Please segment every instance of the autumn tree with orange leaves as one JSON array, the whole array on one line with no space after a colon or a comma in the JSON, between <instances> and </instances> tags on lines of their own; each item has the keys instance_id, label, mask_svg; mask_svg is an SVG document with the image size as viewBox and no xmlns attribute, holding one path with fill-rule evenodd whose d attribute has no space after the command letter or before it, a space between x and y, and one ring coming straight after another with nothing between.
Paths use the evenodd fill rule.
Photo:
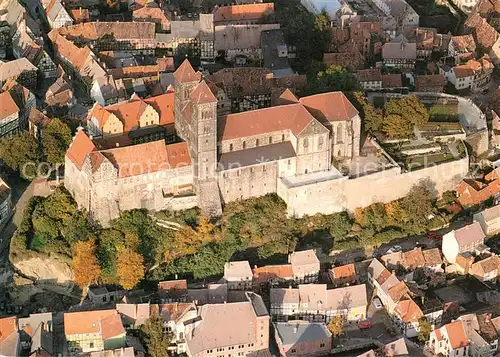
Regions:
<instances>
[{"instance_id":1,"label":"autumn tree with orange leaves","mask_svg":"<svg viewBox=\"0 0 500 357\"><path fill-rule=\"evenodd\" d=\"M119 278L119 282L122 287L126 289L131 289L135 287L144 276L144 261L142 255L128 248L124 248L119 250L118 254L117 265L117 274Z\"/></svg>"},{"instance_id":2,"label":"autumn tree with orange leaves","mask_svg":"<svg viewBox=\"0 0 500 357\"><path fill-rule=\"evenodd\" d=\"M75 245L75 254L73 259L75 280L78 286L83 287L87 286L96 281L100 275L101 270L96 257L96 247L94 238L86 241L78 241Z\"/></svg>"}]
</instances>

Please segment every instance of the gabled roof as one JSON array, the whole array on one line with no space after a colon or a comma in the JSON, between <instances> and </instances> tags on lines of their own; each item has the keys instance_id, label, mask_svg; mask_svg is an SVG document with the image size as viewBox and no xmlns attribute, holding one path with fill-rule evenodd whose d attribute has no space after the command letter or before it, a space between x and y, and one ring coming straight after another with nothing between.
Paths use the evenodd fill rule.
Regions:
<instances>
[{"instance_id":1,"label":"gabled roof","mask_svg":"<svg viewBox=\"0 0 500 357\"><path fill-rule=\"evenodd\" d=\"M101 333L103 340L125 334L125 330L123 326L119 315L116 310L98 310L94 311L86 311L70 313L64 313L64 331L65 335Z\"/></svg>"},{"instance_id":2,"label":"gabled roof","mask_svg":"<svg viewBox=\"0 0 500 357\"><path fill-rule=\"evenodd\" d=\"M315 117L320 121L325 120L329 122L344 121L348 121L355 117L359 113L352 104L342 92L330 92L326 93L318 94L306 97L300 98L300 103L304 105L311 113Z\"/></svg>"},{"instance_id":3,"label":"gabled roof","mask_svg":"<svg viewBox=\"0 0 500 357\"><path fill-rule=\"evenodd\" d=\"M445 83L445 80L443 75L437 74L435 75L420 75L416 76L416 89L417 91L436 88L437 87L444 87Z\"/></svg>"},{"instance_id":4,"label":"gabled roof","mask_svg":"<svg viewBox=\"0 0 500 357\"><path fill-rule=\"evenodd\" d=\"M190 95L190 99L196 104L204 104L216 102L218 101L208 86L205 81L201 81L191 93Z\"/></svg>"},{"instance_id":5,"label":"gabled roof","mask_svg":"<svg viewBox=\"0 0 500 357\"><path fill-rule=\"evenodd\" d=\"M464 247L462 246L468 245L479 240L483 242L485 235L478 221L473 223L462 228L458 229L454 231L454 237L458 243L459 247Z\"/></svg>"},{"instance_id":6,"label":"gabled roof","mask_svg":"<svg viewBox=\"0 0 500 357\"><path fill-rule=\"evenodd\" d=\"M291 264L285 264L281 265L267 265L259 268L255 267L253 270L253 279L255 283L262 283L272 279L285 279L283 280L293 279L293 273Z\"/></svg>"},{"instance_id":7,"label":"gabled roof","mask_svg":"<svg viewBox=\"0 0 500 357\"><path fill-rule=\"evenodd\" d=\"M339 279L355 277L356 273L354 264L347 264L345 265L344 265L332 268L332 271L334 279Z\"/></svg>"},{"instance_id":8,"label":"gabled roof","mask_svg":"<svg viewBox=\"0 0 500 357\"><path fill-rule=\"evenodd\" d=\"M455 51L464 52L474 52L476 49L476 45L474 39L474 38L471 34L467 34L469 35L453 36L451 38L451 42L453 47Z\"/></svg>"},{"instance_id":9,"label":"gabled roof","mask_svg":"<svg viewBox=\"0 0 500 357\"><path fill-rule=\"evenodd\" d=\"M382 76L381 72L379 68L370 68L372 69L368 69L358 70L357 74L358 76L358 81L360 82L381 81L382 81Z\"/></svg>"},{"instance_id":10,"label":"gabled roof","mask_svg":"<svg viewBox=\"0 0 500 357\"><path fill-rule=\"evenodd\" d=\"M287 88L280 96L279 99L279 104L283 105L288 104L295 103L299 103L299 100L291 90Z\"/></svg>"},{"instance_id":11,"label":"gabled roof","mask_svg":"<svg viewBox=\"0 0 500 357\"><path fill-rule=\"evenodd\" d=\"M75 136L66 153L66 156L76 165L78 169L82 169L86 156L91 152L95 150L95 146L90 139L83 130L79 130Z\"/></svg>"},{"instance_id":12,"label":"gabled roof","mask_svg":"<svg viewBox=\"0 0 500 357\"><path fill-rule=\"evenodd\" d=\"M18 107L14 101L11 95L8 91L7 91L0 93L0 120L5 119L9 116L19 112L19 108Z\"/></svg>"},{"instance_id":13,"label":"gabled roof","mask_svg":"<svg viewBox=\"0 0 500 357\"><path fill-rule=\"evenodd\" d=\"M431 249L423 250L422 253L424 257L426 266L430 267L443 264L442 263L441 253L439 249L440 248L433 248Z\"/></svg>"},{"instance_id":14,"label":"gabled roof","mask_svg":"<svg viewBox=\"0 0 500 357\"><path fill-rule=\"evenodd\" d=\"M398 303L395 308L395 312L399 315L402 321L406 323L418 321L423 315L422 311L416 303L411 299L406 299L408 300L403 300Z\"/></svg>"},{"instance_id":15,"label":"gabled roof","mask_svg":"<svg viewBox=\"0 0 500 357\"><path fill-rule=\"evenodd\" d=\"M108 34L113 34L113 37L117 40L145 39L154 40L155 38L155 24L152 22L89 22L77 24L75 25L62 27L56 30L61 34L70 38L80 38L87 41L92 40L96 40Z\"/></svg>"},{"instance_id":16,"label":"gabled roof","mask_svg":"<svg viewBox=\"0 0 500 357\"><path fill-rule=\"evenodd\" d=\"M237 280L243 279L252 280L253 274L248 261L235 261L233 262L226 262L224 266L224 278L229 281L236 279Z\"/></svg>"},{"instance_id":17,"label":"gabled roof","mask_svg":"<svg viewBox=\"0 0 500 357\"><path fill-rule=\"evenodd\" d=\"M255 21L263 19L268 15L274 14L274 3L266 3L246 4L227 6L221 6L216 9L214 16L214 23L218 22L233 21Z\"/></svg>"},{"instance_id":18,"label":"gabled roof","mask_svg":"<svg viewBox=\"0 0 500 357\"><path fill-rule=\"evenodd\" d=\"M9 62L0 63L0 82L6 81L7 79L20 76L23 72L28 71L37 71L37 68L27 59L23 57Z\"/></svg>"},{"instance_id":19,"label":"gabled roof","mask_svg":"<svg viewBox=\"0 0 500 357\"><path fill-rule=\"evenodd\" d=\"M443 326L446 330L449 340L450 345L453 349L457 349L468 345L468 341L462 321L456 321Z\"/></svg>"},{"instance_id":20,"label":"gabled roof","mask_svg":"<svg viewBox=\"0 0 500 357\"><path fill-rule=\"evenodd\" d=\"M201 73L197 72L195 72L188 59L185 59L183 62L177 69L174 73L174 78L179 82L195 82L200 80L201 78Z\"/></svg>"},{"instance_id":21,"label":"gabled roof","mask_svg":"<svg viewBox=\"0 0 500 357\"><path fill-rule=\"evenodd\" d=\"M240 113L230 114L227 117L221 124L222 134L222 140L227 140L275 132L289 129L297 137L310 123L314 121L314 117L307 111L303 105L299 104L291 104L254 110Z\"/></svg>"}]
</instances>

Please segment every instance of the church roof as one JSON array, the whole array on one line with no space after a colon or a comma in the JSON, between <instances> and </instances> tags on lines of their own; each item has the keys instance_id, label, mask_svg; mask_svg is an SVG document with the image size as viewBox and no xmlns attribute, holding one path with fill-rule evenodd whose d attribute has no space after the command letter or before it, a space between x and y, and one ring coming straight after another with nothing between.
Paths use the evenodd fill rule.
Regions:
<instances>
[{"instance_id":1,"label":"church roof","mask_svg":"<svg viewBox=\"0 0 500 357\"><path fill-rule=\"evenodd\" d=\"M174 75L175 79L179 82L190 82L199 81L201 77L201 75L199 72L195 72L188 59L185 59L184 61L178 68L174 73Z\"/></svg>"},{"instance_id":2,"label":"church roof","mask_svg":"<svg viewBox=\"0 0 500 357\"><path fill-rule=\"evenodd\" d=\"M217 100L208 86L205 81L201 81L193 91L190 96L190 98L194 103L199 104L203 104L217 102Z\"/></svg>"}]
</instances>

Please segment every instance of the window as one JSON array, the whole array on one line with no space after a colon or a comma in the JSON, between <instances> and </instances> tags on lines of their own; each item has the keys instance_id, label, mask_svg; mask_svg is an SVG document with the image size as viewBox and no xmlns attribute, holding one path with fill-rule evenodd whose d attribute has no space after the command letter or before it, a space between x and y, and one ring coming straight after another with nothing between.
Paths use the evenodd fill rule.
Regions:
<instances>
[{"instance_id":1,"label":"window","mask_svg":"<svg viewBox=\"0 0 500 357\"><path fill-rule=\"evenodd\" d=\"M322 149L323 141L323 137L319 137L318 142L318 149Z\"/></svg>"},{"instance_id":2,"label":"window","mask_svg":"<svg viewBox=\"0 0 500 357\"><path fill-rule=\"evenodd\" d=\"M246 147L246 141L243 141L242 144L242 148L245 149Z\"/></svg>"},{"instance_id":3,"label":"window","mask_svg":"<svg viewBox=\"0 0 500 357\"><path fill-rule=\"evenodd\" d=\"M296 353L296 349L291 349L291 353Z\"/></svg>"},{"instance_id":4,"label":"window","mask_svg":"<svg viewBox=\"0 0 500 357\"><path fill-rule=\"evenodd\" d=\"M320 345L320 348L324 348L325 346L324 342L323 344L322 342Z\"/></svg>"},{"instance_id":5,"label":"window","mask_svg":"<svg viewBox=\"0 0 500 357\"><path fill-rule=\"evenodd\" d=\"M231 143L229 147L229 150L232 151L233 151L233 144Z\"/></svg>"},{"instance_id":6,"label":"window","mask_svg":"<svg viewBox=\"0 0 500 357\"><path fill-rule=\"evenodd\" d=\"M257 147L261 144L260 143L259 139L256 139L256 145Z\"/></svg>"},{"instance_id":7,"label":"window","mask_svg":"<svg viewBox=\"0 0 500 357\"><path fill-rule=\"evenodd\" d=\"M306 148L308 147L308 140L306 137L303 141L303 147Z\"/></svg>"},{"instance_id":8,"label":"window","mask_svg":"<svg viewBox=\"0 0 500 357\"><path fill-rule=\"evenodd\" d=\"M272 144L273 140L272 137L269 137L269 144Z\"/></svg>"},{"instance_id":9,"label":"window","mask_svg":"<svg viewBox=\"0 0 500 357\"><path fill-rule=\"evenodd\" d=\"M282 134L282 142L286 141L285 140L285 134Z\"/></svg>"},{"instance_id":10,"label":"window","mask_svg":"<svg viewBox=\"0 0 500 357\"><path fill-rule=\"evenodd\" d=\"M343 139L343 128L342 124L339 124L337 127L337 143L342 143Z\"/></svg>"},{"instance_id":11,"label":"window","mask_svg":"<svg viewBox=\"0 0 500 357\"><path fill-rule=\"evenodd\" d=\"M89 343L89 348L94 348L94 343L92 342Z\"/></svg>"}]
</instances>

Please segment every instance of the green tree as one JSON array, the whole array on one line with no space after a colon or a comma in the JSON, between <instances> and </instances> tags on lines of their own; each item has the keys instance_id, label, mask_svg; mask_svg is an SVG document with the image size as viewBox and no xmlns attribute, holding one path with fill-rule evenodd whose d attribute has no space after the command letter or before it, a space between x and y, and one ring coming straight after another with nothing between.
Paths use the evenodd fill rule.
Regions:
<instances>
[{"instance_id":1,"label":"green tree","mask_svg":"<svg viewBox=\"0 0 500 357\"><path fill-rule=\"evenodd\" d=\"M395 114L391 114L384 117L383 122L382 128L385 134L392 138L405 138L409 137L412 133L412 128L409 124L401 115Z\"/></svg>"},{"instance_id":2,"label":"green tree","mask_svg":"<svg viewBox=\"0 0 500 357\"><path fill-rule=\"evenodd\" d=\"M6 165L14 171L18 172L24 179L32 180L32 179L36 178L37 172L37 165L39 164L41 156L36 139L26 133L21 133L23 134L16 135L6 138L0 139L0 159Z\"/></svg>"},{"instance_id":3,"label":"green tree","mask_svg":"<svg viewBox=\"0 0 500 357\"><path fill-rule=\"evenodd\" d=\"M419 327L418 338L420 342L424 343L428 341L430 336L431 331L432 333L432 328L431 324L427 321L425 317L423 317L419 319Z\"/></svg>"},{"instance_id":4,"label":"green tree","mask_svg":"<svg viewBox=\"0 0 500 357\"><path fill-rule=\"evenodd\" d=\"M367 104L363 106L364 118L364 127L367 132L372 133L382 130L384 121L383 110L376 108L371 104L367 103Z\"/></svg>"},{"instance_id":5,"label":"green tree","mask_svg":"<svg viewBox=\"0 0 500 357\"><path fill-rule=\"evenodd\" d=\"M344 239L349 232L352 226L353 222L348 213L346 212L342 212L332 216L332 221L330 226L329 231L331 235L335 240L339 240Z\"/></svg>"},{"instance_id":6,"label":"green tree","mask_svg":"<svg viewBox=\"0 0 500 357\"><path fill-rule=\"evenodd\" d=\"M417 97L413 95L410 95L400 99L392 99L387 102L385 106L384 131L391 137L406 137L412 134L413 127L425 124L429 119L429 114L427 108L421 103ZM402 127L399 130L398 127Z\"/></svg>"},{"instance_id":7,"label":"green tree","mask_svg":"<svg viewBox=\"0 0 500 357\"><path fill-rule=\"evenodd\" d=\"M43 132L42 142L43 150L47 158L47 161L54 165L64 162L64 156L72 140L71 131L68 125L67 125L57 118L52 119Z\"/></svg>"},{"instance_id":8,"label":"green tree","mask_svg":"<svg viewBox=\"0 0 500 357\"><path fill-rule=\"evenodd\" d=\"M163 320L159 315L155 313L141 326L141 338L144 345L147 351L147 355L153 357L167 357L168 355L167 350L170 344L170 342L163 332Z\"/></svg>"},{"instance_id":9,"label":"green tree","mask_svg":"<svg viewBox=\"0 0 500 357\"><path fill-rule=\"evenodd\" d=\"M314 71L310 72L307 90L310 94L334 91L353 91L359 89L359 84L355 76L340 65L331 65L326 68L316 73Z\"/></svg>"}]
</instances>

